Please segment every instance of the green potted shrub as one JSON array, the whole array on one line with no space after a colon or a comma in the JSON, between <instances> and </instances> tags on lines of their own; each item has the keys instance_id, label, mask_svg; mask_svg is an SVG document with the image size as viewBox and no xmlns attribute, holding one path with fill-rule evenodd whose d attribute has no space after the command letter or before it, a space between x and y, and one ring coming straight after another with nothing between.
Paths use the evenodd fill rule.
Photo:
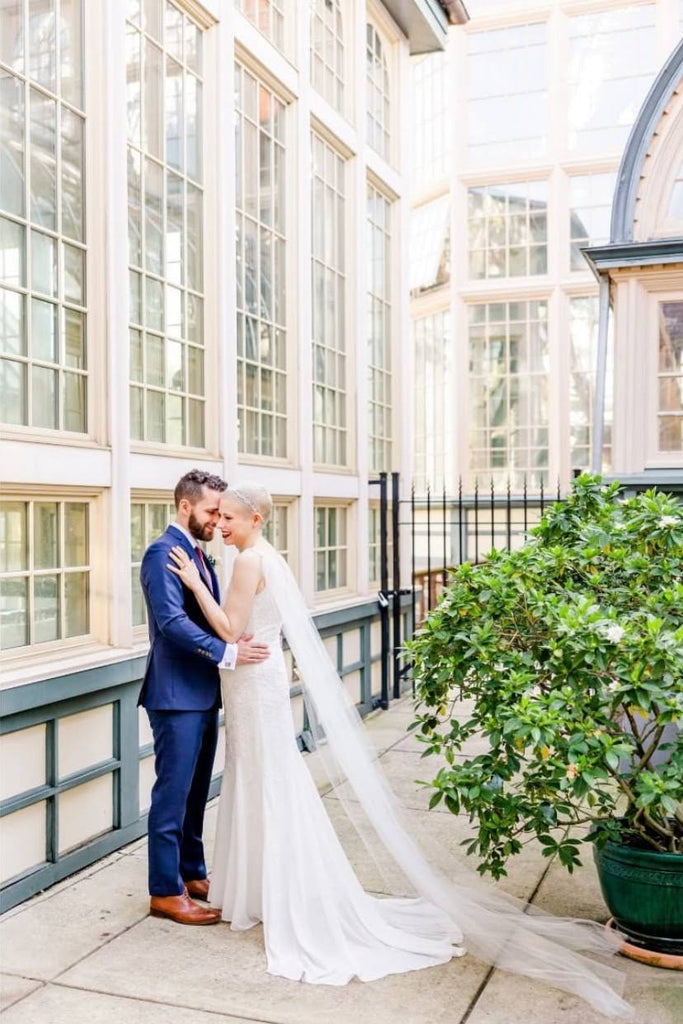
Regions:
<instances>
[{"instance_id":1,"label":"green potted shrub","mask_svg":"<svg viewBox=\"0 0 683 1024\"><path fill-rule=\"evenodd\" d=\"M683 717L683 508L673 497L651 491L622 502L618 483L604 485L598 477L582 476L567 499L550 507L528 544L516 552L493 553L480 566L463 565L453 575L440 603L407 646L416 684L416 719L411 725L429 754L444 760L432 782L431 807L443 801L452 813L468 812L475 828L466 850L479 859L478 871L501 877L508 859L534 839L571 872L579 863L583 844L592 843L603 893L614 920L635 945L679 957L683 952L683 737L676 723ZM476 734L489 741L486 753L456 758L468 739Z\"/></svg>"}]
</instances>

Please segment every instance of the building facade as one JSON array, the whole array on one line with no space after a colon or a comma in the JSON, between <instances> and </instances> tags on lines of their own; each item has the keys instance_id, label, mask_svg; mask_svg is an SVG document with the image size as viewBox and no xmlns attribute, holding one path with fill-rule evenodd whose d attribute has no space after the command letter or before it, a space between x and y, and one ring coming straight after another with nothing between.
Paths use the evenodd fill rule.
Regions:
<instances>
[{"instance_id":1,"label":"building facade","mask_svg":"<svg viewBox=\"0 0 683 1024\"><path fill-rule=\"evenodd\" d=\"M575 471L591 468L600 288L581 250L609 242L611 209L619 166L630 132L653 81L683 35L683 4L678 0L469 0L470 23L450 36L447 51L413 59L414 135L418 155L412 183L411 307L415 429L414 472L418 492L428 487L453 493L461 477L466 494L477 484L520 492L526 478L529 489L566 490ZM624 457L612 448L612 424L629 420L632 399L617 383L623 370L622 343L610 326L606 355L604 420L598 464L604 472L625 472ZM681 466L682 438L671 428L670 446L662 460L670 466ZM667 422L672 423L681 410L681 392L669 387ZM671 278L673 302L683 297L680 281ZM436 90L445 98L441 105L428 99Z\"/></svg>"},{"instance_id":2,"label":"building facade","mask_svg":"<svg viewBox=\"0 0 683 1024\"><path fill-rule=\"evenodd\" d=\"M618 355L614 376L613 472L628 488L645 488L655 484L683 493L683 43L682 39L660 72L641 109L622 158L614 200L609 243L589 249L586 253L600 283L601 318L598 338L596 435L603 421L600 409L607 340L605 326L612 311ZM593 459L600 447L600 436L595 436Z\"/></svg>"},{"instance_id":3,"label":"building facade","mask_svg":"<svg viewBox=\"0 0 683 1024\"><path fill-rule=\"evenodd\" d=\"M465 17L460 4L347 0L236 0L234 5L216 0L7 0L0 11L0 188L3 486L0 514L0 614L3 716L0 752L3 893L10 904L142 833L152 777L150 734L135 705L148 642L138 581L142 551L172 518L171 494L178 476L193 466L267 485L276 500L269 536L290 561L352 697L366 710L376 689L378 632L375 479L380 471L409 473L409 406L407 126L410 54L443 48L448 21ZM297 727L306 732L299 697Z\"/></svg>"}]
</instances>

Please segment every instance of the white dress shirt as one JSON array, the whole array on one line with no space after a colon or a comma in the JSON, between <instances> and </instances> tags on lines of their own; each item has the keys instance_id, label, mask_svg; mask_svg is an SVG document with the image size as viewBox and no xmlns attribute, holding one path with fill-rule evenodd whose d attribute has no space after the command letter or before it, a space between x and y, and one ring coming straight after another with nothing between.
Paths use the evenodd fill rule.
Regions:
<instances>
[{"instance_id":1,"label":"white dress shirt","mask_svg":"<svg viewBox=\"0 0 683 1024\"><path fill-rule=\"evenodd\" d=\"M223 669L234 670L236 666L238 648L236 644L226 642L224 654L222 659L218 665L219 669ZM177 522L173 521L170 525L183 534L194 548L198 548L198 542L186 528Z\"/></svg>"}]
</instances>

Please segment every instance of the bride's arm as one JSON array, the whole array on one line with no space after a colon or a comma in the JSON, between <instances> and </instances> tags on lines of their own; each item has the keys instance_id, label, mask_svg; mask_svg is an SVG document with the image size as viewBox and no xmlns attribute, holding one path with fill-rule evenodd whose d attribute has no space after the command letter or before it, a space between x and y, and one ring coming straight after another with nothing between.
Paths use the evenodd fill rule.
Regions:
<instances>
[{"instance_id":1,"label":"bride's arm","mask_svg":"<svg viewBox=\"0 0 683 1024\"><path fill-rule=\"evenodd\" d=\"M250 615L252 605L261 577L260 559L254 552L242 552L236 557L229 589L223 608L218 604L202 579L195 563L190 559L182 548L176 546L170 553L175 565L167 565L168 569L178 575L182 581L194 594L202 612L217 635L226 642L236 643L243 634Z\"/></svg>"}]
</instances>

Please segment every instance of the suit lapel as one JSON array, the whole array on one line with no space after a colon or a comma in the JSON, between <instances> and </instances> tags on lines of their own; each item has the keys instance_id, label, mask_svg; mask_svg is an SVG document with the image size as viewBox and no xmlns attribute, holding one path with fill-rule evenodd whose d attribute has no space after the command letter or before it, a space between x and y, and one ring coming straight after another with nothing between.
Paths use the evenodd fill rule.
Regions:
<instances>
[{"instance_id":1,"label":"suit lapel","mask_svg":"<svg viewBox=\"0 0 683 1024\"><path fill-rule=\"evenodd\" d=\"M180 544L191 558L195 559L195 549L186 536L181 531L174 528L172 524L167 529L166 533L171 537L176 545Z\"/></svg>"},{"instance_id":2,"label":"suit lapel","mask_svg":"<svg viewBox=\"0 0 683 1024\"><path fill-rule=\"evenodd\" d=\"M167 529L167 533L171 535L176 543L180 543L197 566L202 577L206 581L206 574L205 569L197 554L197 549L195 545L190 544L189 540L180 530L176 530L172 524ZM215 572L207 558L206 561L206 568L208 569L210 586L215 600L220 604L220 590Z\"/></svg>"}]
</instances>

